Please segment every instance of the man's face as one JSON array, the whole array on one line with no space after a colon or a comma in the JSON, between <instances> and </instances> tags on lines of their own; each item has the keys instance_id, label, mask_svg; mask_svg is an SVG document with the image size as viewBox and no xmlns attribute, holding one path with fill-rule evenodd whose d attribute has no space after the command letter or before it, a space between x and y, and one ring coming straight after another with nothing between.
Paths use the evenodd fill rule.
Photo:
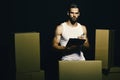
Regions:
<instances>
[{"instance_id":1,"label":"man's face","mask_svg":"<svg viewBox=\"0 0 120 80\"><path fill-rule=\"evenodd\" d=\"M80 14L79 9L77 8L71 8L69 14L70 21L75 22L77 21Z\"/></svg>"}]
</instances>

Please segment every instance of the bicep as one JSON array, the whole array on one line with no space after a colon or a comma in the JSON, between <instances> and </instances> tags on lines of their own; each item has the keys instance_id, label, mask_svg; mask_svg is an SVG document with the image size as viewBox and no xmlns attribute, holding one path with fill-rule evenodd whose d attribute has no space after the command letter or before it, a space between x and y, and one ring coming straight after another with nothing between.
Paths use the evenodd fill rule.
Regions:
<instances>
[{"instance_id":1,"label":"bicep","mask_svg":"<svg viewBox=\"0 0 120 80\"><path fill-rule=\"evenodd\" d=\"M53 44L59 44L61 36L60 38L60 34L56 34L54 37L53 42Z\"/></svg>"},{"instance_id":2,"label":"bicep","mask_svg":"<svg viewBox=\"0 0 120 80\"><path fill-rule=\"evenodd\" d=\"M87 38L87 33L86 26L82 26L83 28L83 34L84 38Z\"/></svg>"},{"instance_id":3,"label":"bicep","mask_svg":"<svg viewBox=\"0 0 120 80\"><path fill-rule=\"evenodd\" d=\"M86 26L83 26L83 30L85 39L86 39L85 43L88 43L87 31Z\"/></svg>"},{"instance_id":4,"label":"bicep","mask_svg":"<svg viewBox=\"0 0 120 80\"><path fill-rule=\"evenodd\" d=\"M53 40L53 44L59 44L61 37L61 27L58 26L55 31L54 39Z\"/></svg>"}]
</instances>

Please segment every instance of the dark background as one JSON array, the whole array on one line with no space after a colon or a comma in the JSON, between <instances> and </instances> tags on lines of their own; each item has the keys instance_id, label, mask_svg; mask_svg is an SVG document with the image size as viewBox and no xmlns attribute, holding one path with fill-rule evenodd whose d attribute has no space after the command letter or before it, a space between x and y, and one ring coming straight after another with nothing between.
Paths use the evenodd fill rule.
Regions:
<instances>
[{"instance_id":1,"label":"dark background","mask_svg":"<svg viewBox=\"0 0 120 80\"><path fill-rule=\"evenodd\" d=\"M42 69L46 70L46 74L49 78L49 69L46 65L49 65L49 63L54 65L55 64L54 59L55 57L53 53L50 53L51 42L54 32L55 26L66 20L66 11L68 4L72 2L73 1L77 2L80 6L81 15L79 21L82 24L87 26L88 32L88 36L90 44L91 45L88 59L93 59L94 61L95 33L95 29L106 29L115 30L115 37L114 42L115 50L113 58L114 56L114 66L120 66L120 58L119 60L120 55L119 52L120 38L119 33L120 35L120 28L119 30L120 25L119 21L120 21L119 1L117 0L7 0L9 1L5 1L1 2L1 22L0 33L1 39L0 37L1 61L1 67L2 75L4 76L0 77L4 80L14 80L15 78L15 64L14 41L14 33L21 32L40 32L41 40L41 56L42 54L41 61ZM54 66L49 66L50 68Z\"/></svg>"}]
</instances>

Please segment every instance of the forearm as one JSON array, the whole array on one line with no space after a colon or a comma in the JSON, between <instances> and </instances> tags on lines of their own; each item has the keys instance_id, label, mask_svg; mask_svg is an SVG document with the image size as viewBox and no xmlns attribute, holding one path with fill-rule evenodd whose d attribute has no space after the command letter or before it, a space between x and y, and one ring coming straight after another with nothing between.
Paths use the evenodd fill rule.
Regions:
<instances>
[{"instance_id":1,"label":"forearm","mask_svg":"<svg viewBox=\"0 0 120 80\"><path fill-rule=\"evenodd\" d=\"M74 46L68 47L62 46L55 44L57 45L53 45L54 49L58 51L66 52L70 52L75 50L75 47Z\"/></svg>"},{"instance_id":2,"label":"forearm","mask_svg":"<svg viewBox=\"0 0 120 80\"><path fill-rule=\"evenodd\" d=\"M53 47L54 48L58 50L64 50L66 47L58 45L59 44L54 44Z\"/></svg>"},{"instance_id":3,"label":"forearm","mask_svg":"<svg viewBox=\"0 0 120 80\"><path fill-rule=\"evenodd\" d=\"M58 46L54 48L56 48L56 49L60 50L64 50L67 49L63 46Z\"/></svg>"}]
</instances>

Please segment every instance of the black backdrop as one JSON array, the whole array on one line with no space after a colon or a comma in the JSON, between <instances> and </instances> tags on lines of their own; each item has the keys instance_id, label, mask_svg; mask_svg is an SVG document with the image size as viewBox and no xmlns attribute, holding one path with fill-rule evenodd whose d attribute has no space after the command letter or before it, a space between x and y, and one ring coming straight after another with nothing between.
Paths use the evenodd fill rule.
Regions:
<instances>
[{"instance_id":1,"label":"black backdrop","mask_svg":"<svg viewBox=\"0 0 120 80\"><path fill-rule=\"evenodd\" d=\"M47 77L49 74L49 69L46 69L47 68L46 65L49 65L49 61L46 60L50 59L51 63L53 61L52 65L56 64L53 58L55 58L54 54L53 54L49 52L50 50L51 42L54 32L55 26L62 22L66 19L66 8L70 2L74 1L78 3L80 5L80 9L81 13L79 21L80 23L86 25L88 30L88 36L90 43L91 47L90 50L89 59L94 59L94 55L95 35L95 29L109 29L116 30L115 37L115 53L114 57L118 57L114 60L116 66L119 66L120 64L118 61L119 59L119 50L118 45L120 45L120 41L119 43L120 38L119 34L120 34L119 30L120 32L119 26L120 28L119 20L120 16L118 0L10 0L2 2L3 3L1 13L2 11L1 20L2 20L1 25L0 33L1 37L1 44L0 42L2 64L3 64L1 69L2 69L4 80L13 80L15 79L14 75L15 77L14 71L15 73L15 67L14 48L14 43L13 34L17 32L40 32L41 34L41 52L42 58L41 56L42 65L42 69L45 69L47 70L48 73L46 73ZM46 49L48 50L44 50L44 48ZM52 67L54 66L50 66L48 67Z\"/></svg>"}]
</instances>

